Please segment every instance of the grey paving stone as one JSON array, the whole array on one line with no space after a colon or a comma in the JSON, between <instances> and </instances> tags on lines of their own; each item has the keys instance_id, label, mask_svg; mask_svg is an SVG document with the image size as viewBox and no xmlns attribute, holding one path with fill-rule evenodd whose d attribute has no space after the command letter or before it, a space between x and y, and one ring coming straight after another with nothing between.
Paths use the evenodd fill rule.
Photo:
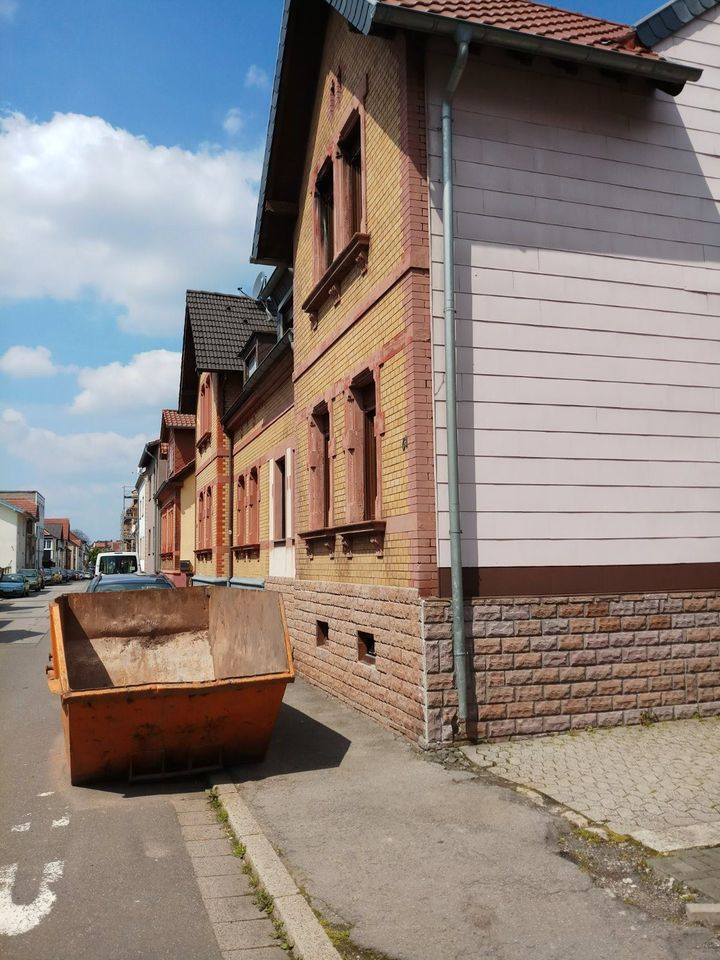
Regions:
<instances>
[{"instance_id":1,"label":"grey paving stone","mask_svg":"<svg viewBox=\"0 0 720 960\"><path fill-rule=\"evenodd\" d=\"M248 879L239 869L235 875L217 876L212 877L196 876L203 900L207 902L213 899L227 897L244 896L251 893L251 887Z\"/></svg>"},{"instance_id":2,"label":"grey paving stone","mask_svg":"<svg viewBox=\"0 0 720 960\"><path fill-rule=\"evenodd\" d=\"M211 922L226 922L267 918L266 914L257 906L252 895L247 895L213 899L207 901L206 906Z\"/></svg>"},{"instance_id":3,"label":"grey paving stone","mask_svg":"<svg viewBox=\"0 0 720 960\"><path fill-rule=\"evenodd\" d=\"M203 794L195 795L178 796L174 795L170 798L173 805L177 811L204 810L210 810L207 797Z\"/></svg>"},{"instance_id":4,"label":"grey paving stone","mask_svg":"<svg viewBox=\"0 0 720 960\"><path fill-rule=\"evenodd\" d=\"M181 826L186 826L212 823L217 825L217 819L213 811L209 808L188 810L176 808L178 820Z\"/></svg>"},{"instance_id":5,"label":"grey paving stone","mask_svg":"<svg viewBox=\"0 0 720 960\"><path fill-rule=\"evenodd\" d=\"M192 858L203 858L224 856L231 853L230 841L226 838L220 839L194 840L186 840L186 847L188 852Z\"/></svg>"},{"instance_id":6,"label":"grey paving stone","mask_svg":"<svg viewBox=\"0 0 720 960\"><path fill-rule=\"evenodd\" d=\"M250 948L276 946L277 942L273 925L268 918L233 922L222 922L214 923L213 927L220 949L224 951L231 950L240 950L245 947Z\"/></svg>"},{"instance_id":7,"label":"grey paving stone","mask_svg":"<svg viewBox=\"0 0 720 960\"><path fill-rule=\"evenodd\" d=\"M233 875L241 871L240 861L230 853L223 856L195 857L191 861L197 877L217 877Z\"/></svg>"},{"instance_id":8,"label":"grey paving stone","mask_svg":"<svg viewBox=\"0 0 720 960\"><path fill-rule=\"evenodd\" d=\"M694 881L688 881L691 886L698 890L701 894L714 901L720 902L720 873L713 876L700 878Z\"/></svg>"},{"instance_id":9,"label":"grey paving stone","mask_svg":"<svg viewBox=\"0 0 720 960\"><path fill-rule=\"evenodd\" d=\"M265 836L260 835L246 837L246 858L260 878L263 885L269 894L274 897L287 896L297 893L297 887L272 846Z\"/></svg>"},{"instance_id":10,"label":"grey paving stone","mask_svg":"<svg viewBox=\"0 0 720 960\"><path fill-rule=\"evenodd\" d=\"M186 825L181 826L182 834L185 840L189 841L222 839L228 842L227 834L219 823L215 822L213 823L205 823Z\"/></svg>"},{"instance_id":11,"label":"grey paving stone","mask_svg":"<svg viewBox=\"0 0 720 960\"><path fill-rule=\"evenodd\" d=\"M223 960L288 960L288 955L281 947L268 947L266 948L253 948L246 950L234 950L222 952Z\"/></svg>"}]
</instances>

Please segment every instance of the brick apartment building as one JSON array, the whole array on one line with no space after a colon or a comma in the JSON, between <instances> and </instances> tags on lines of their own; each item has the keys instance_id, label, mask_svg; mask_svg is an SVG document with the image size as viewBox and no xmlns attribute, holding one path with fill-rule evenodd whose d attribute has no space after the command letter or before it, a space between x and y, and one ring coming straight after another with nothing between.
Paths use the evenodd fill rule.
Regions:
<instances>
[{"instance_id":1,"label":"brick apartment building","mask_svg":"<svg viewBox=\"0 0 720 960\"><path fill-rule=\"evenodd\" d=\"M160 570L178 586L186 586L191 572L195 539L195 415L166 409L162 411L160 438L160 461L166 461L166 478L158 487L155 495L160 517Z\"/></svg>"},{"instance_id":2,"label":"brick apartment building","mask_svg":"<svg viewBox=\"0 0 720 960\"><path fill-rule=\"evenodd\" d=\"M229 440L220 421L240 392L246 377L261 360L275 338L276 322L261 302L250 297L191 290L187 292L181 371L179 410L181 414L195 417L195 510L194 583L224 583L231 575L231 530L229 520L231 505L231 473Z\"/></svg>"},{"instance_id":3,"label":"brick apartment building","mask_svg":"<svg viewBox=\"0 0 720 960\"><path fill-rule=\"evenodd\" d=\"M720 7L672 17L673 3L634 29L520 0L500 8L487 0L288 0L283 25L253 253L256 262L292 267L294 326L237 342L238 391L220 401L211 375L212 435L220 419L230 439L217 442L227 464L221 475L231 497L216 498L213 481L198 484L229 512L217 536L229 566L199 559L222 580L256 582L283 592L299 673L411 738L426 742L541 732L720 711L720 466L717 451L720 340L715 329L718 304L720 141L712 109L718 83L712 68L720 37ZM202 366L188 356L182 363L197 371L179 405L190 416L202 401ZM463 551L453 586L451 540ZM443 141L442 104L455 126ZM458 342L447 368L446 329ZM460 498L457 534L451 522L455 490ZM467 670L466 706L456 681ZM450 594L463 604L454 624Z\"/></svg>"}]
</instances>

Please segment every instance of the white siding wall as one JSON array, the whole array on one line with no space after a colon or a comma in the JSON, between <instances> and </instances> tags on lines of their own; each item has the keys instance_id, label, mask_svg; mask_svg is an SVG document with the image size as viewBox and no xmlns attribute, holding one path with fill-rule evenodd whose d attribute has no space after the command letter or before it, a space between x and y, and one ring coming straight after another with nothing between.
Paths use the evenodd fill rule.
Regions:
<instances>
[{"instance_id":1,"label":"white siding wall","mask_svg":"<svg viewBox=\"0 0 720 960\"><path fill-rule=\"evenodd\" d=\"M24 516L0 502L0 571L5 570L11 573L15 572L24 565L24 556L23 552L25 547L24 539L25 521ZM18 558L20 558L20 566L18 566Z\"/></svg>"},{"instance_id":2,"label":"white siding wall","mask_svg":"<svg viewBox=\"0 0 720 960\"><path fill-rule=\"evenodd\" d=\"M471 61L457 95L454 127L461 502L465 566L568 565L720 561L720 141L720 12L714 11L666 44L668 56L702 65L706 74L676 98L614 83L585 70L575 79L539 60L531 70L497 52ZM449 566L442 298L440 100L451 63L451 48L437 42L428 49L428 130L433 274L434 363L439 564Z\"/></svg>"}]
</instances>

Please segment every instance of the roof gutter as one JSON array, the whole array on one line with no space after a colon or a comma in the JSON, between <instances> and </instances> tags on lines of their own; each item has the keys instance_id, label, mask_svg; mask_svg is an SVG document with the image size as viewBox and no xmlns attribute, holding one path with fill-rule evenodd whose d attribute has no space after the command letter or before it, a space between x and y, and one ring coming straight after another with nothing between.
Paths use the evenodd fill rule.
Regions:
<instances>
[{"instance_id":1,"label":"roof gutter","mask_svg":"<svg viewBox=\"0 0 720 960\"><path fill-rule=\"evenodd\" d=\"M703 71L696 67L672 61L642 57L604 49L482 24L463 21L469 30L471 43L494 46L530 55L536 55L647 79L672 96L680 93L686 82L699 80ZM458 25L458 19L382 3L375 8L374 23L442 36L455 37Z\"/></svg>"}]
</instances>

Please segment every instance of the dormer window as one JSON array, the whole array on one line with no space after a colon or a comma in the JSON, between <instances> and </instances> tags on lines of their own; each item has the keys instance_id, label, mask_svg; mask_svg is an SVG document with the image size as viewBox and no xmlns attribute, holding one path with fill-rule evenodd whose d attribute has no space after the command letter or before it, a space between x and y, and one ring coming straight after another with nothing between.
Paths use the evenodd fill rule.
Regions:
<instances>
[{"instance_id":1,"label":"dormer window","mask_svg":"<svg viewBox=\"0 0 720 960\"><path fill-rule=\"evenodd\" d=\"M258 365L257 358L257 348L255 348L249 356L246 361L245 368L246 366L246 378L249 379L253 375L256 370Z\"/></svg>"}]
</instances>

